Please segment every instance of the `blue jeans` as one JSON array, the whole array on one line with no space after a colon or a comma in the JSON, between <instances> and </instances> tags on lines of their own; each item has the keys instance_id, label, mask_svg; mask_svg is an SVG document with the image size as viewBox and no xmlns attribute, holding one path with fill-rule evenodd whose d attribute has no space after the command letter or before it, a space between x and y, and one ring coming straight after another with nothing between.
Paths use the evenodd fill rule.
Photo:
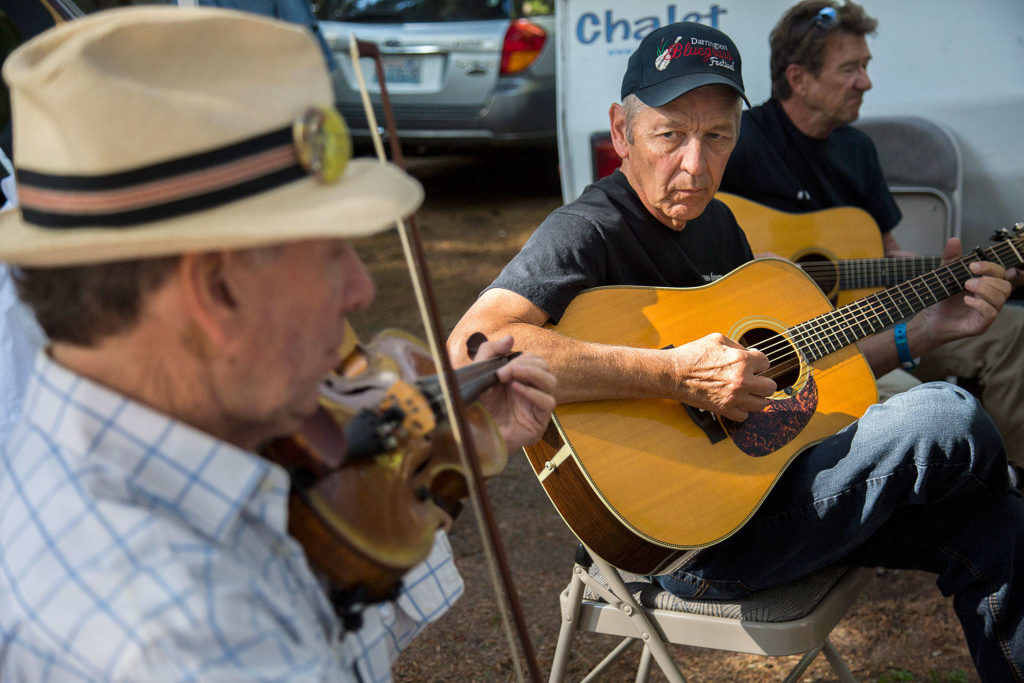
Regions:
<instances>
[{"instance_id":1,"label":"blue jeans","mask_svg":"<svg viewBox=\"0 0 1024 683\"><path fill-rule=\"evenodd\" d=\"M1024 681L1024 497L1009 486L1005 449L993 423L967 391L937 381L917 387L870 408L862 418L839 433L796 457L753 518L732 537L704 551L685 569L655 578L666 590L685 597L736 598L761 589L787 583L835 562L935 572L942 595L951 596L978 673L984 681Z\"/></svg>"}]
</instances>

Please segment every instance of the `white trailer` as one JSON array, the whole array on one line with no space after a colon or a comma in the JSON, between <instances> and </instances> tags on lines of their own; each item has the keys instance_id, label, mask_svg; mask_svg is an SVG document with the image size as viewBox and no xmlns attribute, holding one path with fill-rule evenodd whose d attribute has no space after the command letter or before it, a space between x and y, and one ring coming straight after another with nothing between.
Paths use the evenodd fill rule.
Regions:
<instances>
[{"instance_id":1,"label":"white trailer","mask_svg":"<svg viewBox=\"0 0 1024 683\"><path fill-rule=\"evenodd\" d=\"M966 248L987 244L993 230L1024 220L1024 2L1020 0L988 0L979 4L958 0L864 0L865 11L879 20L879 32L868 40L874 57L868 70L874 86L865 96L861 117L912 116L928 118L949 130L959 145L962 159L962 209L953 234L962 234ZM673 21L700 21L724 31L736 42L742 57L743 76L748 96L754 105L768 98L770 90L768 35L773 25L796 0L723 0L709 4L666 2L662 0L558 0L556 7L557 40L558 130L563 198L573 200L594 177L591 137L608 132L608 106L619 98L619 87L628 56L648 32Z\"/></svg>"}]
</instances>

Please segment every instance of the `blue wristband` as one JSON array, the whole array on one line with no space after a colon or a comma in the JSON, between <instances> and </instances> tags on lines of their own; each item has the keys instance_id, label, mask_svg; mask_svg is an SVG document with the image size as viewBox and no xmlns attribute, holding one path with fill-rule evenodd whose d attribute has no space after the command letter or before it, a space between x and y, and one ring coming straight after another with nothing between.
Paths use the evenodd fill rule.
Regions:
<instances>
[{"instance_id":1,"label":"blue wristband","mask_svg":"<svg viewBox=\"0 0 1024 683\"><path fill-rule=\"evenodd\" d=\"M901 367L907 370L913 369L917 367L918 363L911 354L908 343L906 331L906 324L900 321L894 328L894 335L896 348Z\"/></svg>"}]
</instances>

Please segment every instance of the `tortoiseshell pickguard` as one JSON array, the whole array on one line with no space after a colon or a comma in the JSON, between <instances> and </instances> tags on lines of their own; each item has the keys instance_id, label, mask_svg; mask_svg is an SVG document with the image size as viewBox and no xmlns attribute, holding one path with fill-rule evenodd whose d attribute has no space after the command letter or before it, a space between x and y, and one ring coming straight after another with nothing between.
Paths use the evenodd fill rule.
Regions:
<instances>
[{"instance_id":1,"label":"tortoiseshell pickguard","mask_svg":"<svg viewBox=\"0 0 1024 683\"><path fill-rule=\"evenodd\" d=\"M818 390L812 374L804 386L796 395L785 399L771 400L765 409L757 413L751 413L745 422L737 422L726 419L722 420L724 428L737 447L744 453L753 457L762 457L768 455L789 443L804 429L814 414L818 404Z\"/></svg>"}]
</instances>

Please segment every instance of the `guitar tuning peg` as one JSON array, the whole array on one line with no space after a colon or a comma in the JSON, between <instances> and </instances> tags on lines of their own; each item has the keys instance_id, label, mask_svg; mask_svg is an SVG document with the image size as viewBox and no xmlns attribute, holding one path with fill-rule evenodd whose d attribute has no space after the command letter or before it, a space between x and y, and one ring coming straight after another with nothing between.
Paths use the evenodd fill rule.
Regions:
<instances>
[{"instance_id":1,"label":"guitar tuning peg","mask_svg":"<svg viewBox=\"0 0 1024 683\"><path fill-rule=\"evenodd\" d=\"M1004 241L1010 238L1010 233L1005 227L994 232L991 238L992 241Z\"/></svg>"}]
</instances>

